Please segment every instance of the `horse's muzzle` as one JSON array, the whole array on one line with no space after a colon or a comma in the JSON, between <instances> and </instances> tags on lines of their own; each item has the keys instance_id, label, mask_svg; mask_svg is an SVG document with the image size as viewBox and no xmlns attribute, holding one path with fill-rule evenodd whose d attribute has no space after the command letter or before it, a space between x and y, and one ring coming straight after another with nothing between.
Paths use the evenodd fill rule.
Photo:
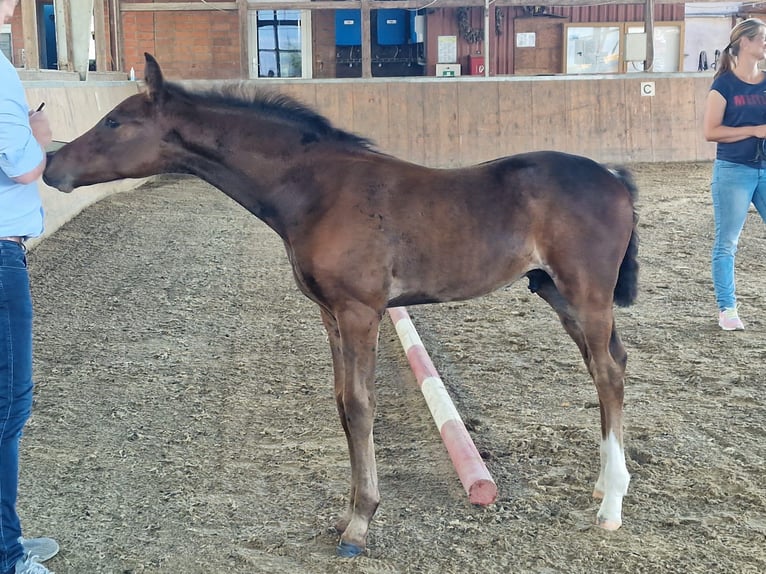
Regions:
<instances>
[{"instance_id":1,"label":"horse's muzzle","mask_svg":"<svg viewBox=\"0 0 766 574\"><path fill-rule=\"evenodd\" d=\"M60 178L53 176L49 166L45 170L42 177L45 184L58 190L65 193L69 193L73 191L74 187L71 177L66 175ZM49 153L48 162L51 158Z\"/></svg>"}]
</instances>

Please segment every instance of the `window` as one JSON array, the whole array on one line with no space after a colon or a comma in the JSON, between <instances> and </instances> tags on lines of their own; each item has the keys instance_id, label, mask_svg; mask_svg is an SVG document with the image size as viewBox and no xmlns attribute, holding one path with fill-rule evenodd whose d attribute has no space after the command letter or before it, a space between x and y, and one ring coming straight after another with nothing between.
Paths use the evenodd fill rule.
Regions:
<instances>
[{"instance_id":1,"label":"window","mask_svg":"<svg viewBox=\"0 0 766 574\"><path fill-rule=\"evenodd\" d=\"M256 10L257 35L257 58L253 63L257 68L257 74L252 72L251 76L264 77L295 78L303 77L303 56L301 26L302 12L294 10Z\"/></svg>"},{"instance_id":2,"label":"window","mask_svg":"<svg viewBox=\"0 0 766 574\"><path fill-rule=\"evenodd\" d=\"M661 25L655 22L654 31L654 57L651 71L656 72L676 72L680 71L681 59L681 24ZM627 62L627 73L643 71L643 67L641 62ZM644 24L627 24L627 33L640 32L644 32Z\"/></svg>"},{"instance_id":3,"label":"window","mask_svg":"<svg viewBox=\"0 0 766 574\"><path fill-rule=\"evenodd\" d=\"M566 74L574 74L618 73L620 69L620 36L620 25L606 24L604 25L572 25L566 27Z\"/></svg>"},{"instance_id":4,"label":"window","mask_svg":"<svg viewBox=\"0 0 766 574\"><path fill-rule=\"evenodd\" d=\"M640 33L644 31L644 23L612 23L598 24L565 24L565 74L610 74L643 71L643 62L625 62L625 35L629 33ZM651 72L680 72L682 53L683 22L664 22L654 24L654 58Z\"/></svg>"},{"instance_id":5,"label":"window","mask_svg":"<svg viewBox=\"0 0 766 574\"><path fill-rule=\"evenodd\" d=\"M0 24L0 50L4 53L8 60L12 62L12 55L11 28L10 24Z\"/></svg>"}]
</instances>

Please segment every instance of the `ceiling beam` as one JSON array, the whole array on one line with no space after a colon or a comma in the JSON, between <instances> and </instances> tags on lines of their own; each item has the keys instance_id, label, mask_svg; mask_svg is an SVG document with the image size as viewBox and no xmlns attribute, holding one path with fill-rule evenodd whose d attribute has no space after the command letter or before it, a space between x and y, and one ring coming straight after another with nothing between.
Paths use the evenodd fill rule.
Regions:
<instances>
[{"instance_id":1,"label":"ceiling beam","mask_svg":"<svg viewBox=\"0 0 766 574\"><path fill-rule=\"evenodd\" d=\"M361 9L363 0L319 0L314 2L303 0L274 0L254 1L247 1L248 10L294 10ZM148 11L158 12L163 11L215 10L228 11L238 10L238 2L223 1L221 2L158 2L150 3L122 2L120 6L121 12ZM641 1L630 0L496 0L491 5L498 6L530 6L565 7L607 5L628 5L645 4ZM393 8L410 9L424 9L424 0L369 0L364 3L371 9ZM432 3L426 3L428 9L453 8L476 6L485 6L485 0L436 0ZM673 0L655 0L655 4L686 4ZM711 3L717 0L698 0L703 3Z\"/></svg>"}]
</instances>

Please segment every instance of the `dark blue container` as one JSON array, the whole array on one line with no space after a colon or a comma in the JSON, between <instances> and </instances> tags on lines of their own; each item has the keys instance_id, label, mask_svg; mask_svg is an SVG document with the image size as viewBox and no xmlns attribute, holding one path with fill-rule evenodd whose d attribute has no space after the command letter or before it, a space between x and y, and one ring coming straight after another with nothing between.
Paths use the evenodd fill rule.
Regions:
<instances>
[{"instance_id":1,"label":"dark blue container","mask_svg":"<svg viewBox=\"0 0 766 574\"><path fill-rule=\"evenodd\" d=\"M341 9L335 11L336 46L361 46L361 11L357 9Z\"/></svg>"}]
</instances>

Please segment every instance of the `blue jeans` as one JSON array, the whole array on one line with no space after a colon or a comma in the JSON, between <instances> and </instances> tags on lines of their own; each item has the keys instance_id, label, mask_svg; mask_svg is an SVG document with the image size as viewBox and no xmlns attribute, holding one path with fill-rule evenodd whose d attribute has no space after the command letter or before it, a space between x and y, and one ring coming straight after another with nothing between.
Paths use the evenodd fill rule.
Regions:
<instances>
[{"instance_id":1,"label":"blue jeans","mask_svg":"<svg viewBox=\"0 0 766 574\"><path fill-rule=\"evenodd\" d=\"M33 388L32 375L32 303L24 248L19 244L9 241L0 241L0 572L5 573L14 570L15 564L23 554L23 548L17 539L21 536L21 525L16 509L19 467L19 445L23 427L31 413Z\"/></svg>"},{"instance_id":2,"label":"blue jeans","mask_svg":"<svg viewBox=\"0 0 766 574\"><path fill-rule=\"evenodd\" d=\"M715 160L712 173L711 191L714 210L715 238L712 253L712 276L716 299L719 310L736 307L734 269L735 256L740 235L746 220L750 204L754 204L762 219L766 222L766 170L721 160Z\"/></svg>"}]
</instances>

